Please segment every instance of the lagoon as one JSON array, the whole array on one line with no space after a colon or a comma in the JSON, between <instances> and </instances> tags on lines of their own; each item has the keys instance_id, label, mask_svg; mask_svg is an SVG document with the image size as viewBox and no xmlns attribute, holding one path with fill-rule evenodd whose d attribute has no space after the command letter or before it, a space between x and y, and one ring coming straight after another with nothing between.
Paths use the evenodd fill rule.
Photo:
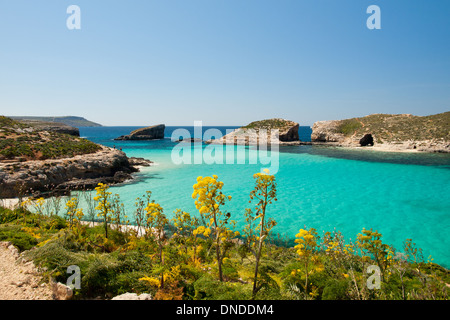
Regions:
<instances>
[{"instance_id":1,"label":"lagoon","mask_svg":"<svg viewBox=\"0 0 450 320\"><path fill-rule=\"evenodd\" d=\"M362 228L378 230L383 236L383 241L401 251L403 241L410 237L422 250L425 260L431 255L435 262L450 268L450 238L446 236L450 228L450 154L390 153L310 146L281 147L278 154L279 169L276 175L278 187L278 201L270 206L268 214L278 222L273 232L293 238L300 228L316 228L318 232L338 230L349 240L354 240ZM137 175L135 181L112 187L110 191L119 194L130 216L137 196L142 196L147 190L152 191L152 198L161 205L169 219L176 208L198 214L191 196L197 176L217 175L224 184L223 192L234 197L226 206L240 230L244 224L244 210L252 206L248 202L250 192L253 188L253 174L261 170L261 164L251 164L247 161L243 164L174 164L171 158L173 147L178 144L170 140L171 133L179 127L166 127L166 139L151 141L113 141L115 137L128 133L137 127L98 127L94 128L80 128L80 135L90 140L105 145L122 149L129 156L146 158L155 162L154 166L143 168ZM308 142L311 129L307 127L299 127L300 139ZM220 132L238 127L219 127ZM180 127L192 131L193 127Z\"/></svg>"}]
</instances>

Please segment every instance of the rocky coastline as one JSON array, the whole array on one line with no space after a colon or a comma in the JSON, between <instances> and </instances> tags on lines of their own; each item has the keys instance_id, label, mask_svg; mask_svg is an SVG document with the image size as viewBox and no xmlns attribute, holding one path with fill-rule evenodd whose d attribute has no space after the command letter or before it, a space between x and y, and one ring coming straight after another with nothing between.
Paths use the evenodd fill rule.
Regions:
<instances>
[{"instance_id":1,"label":"rocky coastline","mask_svg":"<svg viewBox=\"0 0 450 320\"><path fill-rule=\"evenodd\" d=\"M449 120L450 112L440 114L421 117L407 114L401 115L395 115L375 114L364 117L341 120L332 120L315 122L312 128L311 141L312 145L330 146L357 149L391 152L416 152L439 153L450 153L450 135L449 131L450 125Z\"/></svg>"},{"instance_id":2,"label":"rocky coastline","mask_svg":"<svg viewBox=\"0 0 450 320\"><path fill-rule=\"evenodd\" d=\"M158 124L160 125L156 125L148 127L138 129L131 132L130 134L121 136L114 139L115 140L153 140L162 139L164 138L165 126L164 124Z\"/></svg>"},{"instance_id":3,"label":"rocky coastline","mask_svg":"<svg viewBox=\"0 0 450 320\"><path fill-rule=\"evenodd\" d=\"M79 137L80 136L80 132L78 128L63 123L53 122L46 122L35 120L18 120L16 121L28 127L32 127L34 130L55 132L62 134L67 134L72 136Z\"/></svg>"},{"instance_id":4,"label":"rocky coastline","mask_svg":"<svg viewBox=\"0 0 450 320\"><path fill-rule=\"evenodd\" d=\"M140 158L128 158L125 153L119 150L103 146L101 146L101 150L91 154L79 155L73 157L60 159L0 162L0 198L12 198L29 195L35 196L47 193L64 192L71 190L90 189L94 188L100 183L115 184L124 182L133 179L133 173L138 172L140 166L149 166L152 162L148 160Z\"/></svg>"}]
</instances>

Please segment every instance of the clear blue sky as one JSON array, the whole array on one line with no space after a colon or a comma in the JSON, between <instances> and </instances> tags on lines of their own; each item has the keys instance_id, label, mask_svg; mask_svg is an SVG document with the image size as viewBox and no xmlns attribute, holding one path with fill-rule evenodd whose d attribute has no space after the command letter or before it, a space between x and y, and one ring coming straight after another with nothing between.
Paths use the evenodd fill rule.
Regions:
<instances>
[{"instance_id":1,"label":"clear blue sky","mask_svg":"<svg viewBox=\"0 0 450 320\"><path fill-rule=\"evenodd\" d=\"M204 125L242 125L254 120L276 117L291 119L303 125L311 125L316 121L362 116L374 113L408 113L424 115L450 111L450 1L436 0L219 0L133 0L129 1L77 0L44 0L40 1L0 0L0 115L78 115L105 125L129 125L144 126L162 122L168 125L193 125L193 120L202 120ZM81 30L68 30L66 26L67 8L72 3L81 8ZM374 4L381 8L381 30L370 30L366 27L367 7Z\"/></svg>"}]
</instances>

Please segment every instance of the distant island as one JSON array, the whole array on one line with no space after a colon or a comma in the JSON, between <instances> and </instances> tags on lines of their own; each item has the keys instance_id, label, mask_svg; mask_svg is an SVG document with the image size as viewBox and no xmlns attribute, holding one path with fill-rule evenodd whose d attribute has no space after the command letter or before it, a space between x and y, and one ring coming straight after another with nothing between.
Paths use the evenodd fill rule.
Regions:
<instances>
[{"instance_id":1,"label":"distant island","mask_svg":"<svg viewBox=\"0 0 450 320\"><path fill-rule=\"evenodd\" d=\"M103 125L88 120L82 117L74 116L49 117L31 116L9 116L9 118L16 120L40 121L45 122L51 122L62 123L72 127L100 127Z\"/></svg>"},{"instance_id":2,"label":"distant island","mask_svg":"<svg viewBox=\"0 0 450 320\"><path fill-rule=\"evenodd\" d=\"M450 152L450 112L447 112L438 114L426 116L416 116L409 114L374 114L362 117L339 120L319 121L313 124L312 131L311 140L313 144L318 144L333 145L345 147L373 147L374 150L387 151L412 151L435 152Z\"/></svg>"}]
</instances>

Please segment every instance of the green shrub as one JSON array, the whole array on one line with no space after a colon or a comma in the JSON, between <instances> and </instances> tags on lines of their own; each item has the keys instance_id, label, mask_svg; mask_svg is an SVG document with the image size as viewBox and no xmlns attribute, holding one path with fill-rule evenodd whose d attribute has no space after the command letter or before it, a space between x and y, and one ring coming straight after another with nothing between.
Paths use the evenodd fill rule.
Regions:
<instances>
[{"instance_id":1,"label":"green shrub","mask_svg":"<svg viewBox=\"0 0 450 320\"><path fill-rule=\"evenodd\" d=\"M345 135L352 135L354 132L362 127L362 125L360 121L356 119L347 119L341 121L336 131Z\"/></svg>"},{"instance_id":2,"label":"green shrub","mask_svg":"<svg viewBox=\"0 0 450 320\"><path fill-rule=\"evenodd\" d=\"M348 285L349 287L348 281L344 280L338 280L330 279L327 284L323 290L322 296L322 300L345 300L349 299L348 294L347 296L348 289Z\"/></svg>"},{"instance_id":3,"label":"green shrub","mask_svg":"<svg viewBox=\"0 0 450 320\"><path fill-rule=\"evenodd\" d=\"M19 210L11 210L6 208L0 207L0 224L2 224L14 221L19 217Z\"/></svg>"},{"instance_id":4,"label":"green shrub","mask_svg":"<svg viewBox=\"0 0 450 320\"><path fill-rule=\"evenodd\" d=\"M245 285L238 282L222 282L218 281L215 277L210 274L204 274L201 278L194 282L193 287L194 285L195 299L198 300L245 300L250 299L252 294L250 285Z\"/></svg>"},{"instance_id":5,"label":"green shrub","mask_svg":"<svg viewBox=\"0 0 450 320\"><path fill-rule=\"evenodd\" d=\"M38 241L28 233L24 232L20 226L10 225L0 225L0 241L9 241L21 251L29 250L38 244Z\"/></svg>"}]
</instances>

